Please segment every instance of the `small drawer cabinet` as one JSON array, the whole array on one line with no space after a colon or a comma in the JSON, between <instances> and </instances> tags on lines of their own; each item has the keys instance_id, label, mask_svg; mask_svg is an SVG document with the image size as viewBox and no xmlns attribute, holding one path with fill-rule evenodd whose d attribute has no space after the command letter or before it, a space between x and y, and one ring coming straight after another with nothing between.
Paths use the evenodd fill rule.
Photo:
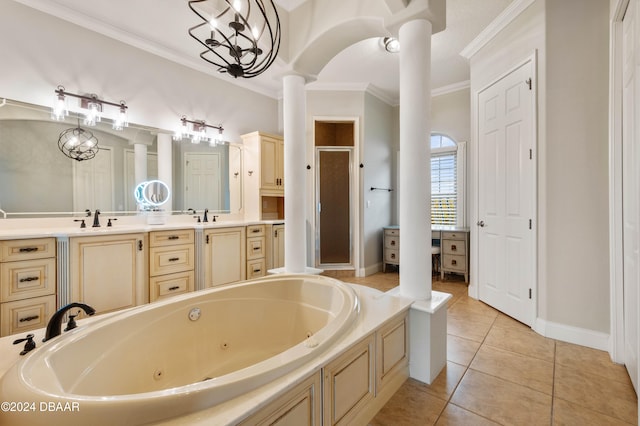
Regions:
<instances>
[{"instance_id":1,"label":"small drawer cabinet","mask_svg":"<svg viewBox=\"0 0 640 426\"><path fill-rule=\"evenodd\" d=\"M12 240L0 241L0 336L10 335L44 327L56 308L56 243L55 238Z\"/></svg>"},{"instance_id":2,"label":"small drawer cabinet","mask_svg":"<svg viewBox=\"0 0 640 426\"><path fill-rule=\"evenodd\" d=\"M151 302L167 297L193 291L195 286L194 270L195 260L195 234L193 229L181 229L183 230L160 231L152 231L149 235L149 243L150 247L149 256L150 267L149 290L149 298Z\"/></svg>"},{"instance_id":3,"label":"small drawer cabinet","mask_svg":"<svg viewBox=\"0 0 640 426\"><path fill-rule=\"evenodd\" d=\"M400 248L399 244L400 240L400 236L399 227L395 226L390 227L384 227L383 244L383 272L386 272L386 265L389 264L399 266L399 258Z\"/></svg>"},{"instance_id":4,"label":"small drawer cabinet","mask_svg":"<svg viewBox=\"0 0 640 426\"><path fill-rule=\"evenodd\" d=\"M248 225L246 232L246 267L247 279L262 277L266 275L266 250L265 225Z\"/></svg>"},{"instance_id":5,"label":"small drawer cabinet","mask_svg":"<svg viewBox=\"0 0 640 426\"><path fill-rule=\"evenodd\" d=\"M469 232L441 231L441 238L442 261L441 268L441 279L444 279L445 273L452 273L463 274L465 278L465 283L469 281Z\"/></svg>"}]
</instances>

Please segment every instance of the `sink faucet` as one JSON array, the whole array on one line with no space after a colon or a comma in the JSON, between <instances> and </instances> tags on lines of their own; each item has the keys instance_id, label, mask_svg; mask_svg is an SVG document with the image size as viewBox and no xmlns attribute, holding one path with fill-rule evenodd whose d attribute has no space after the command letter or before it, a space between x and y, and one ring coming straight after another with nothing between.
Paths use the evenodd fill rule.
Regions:
<instances>
[{"instance_id":1,"label":"sink faucet","mask_svg":"<svg viewBox=\"0 0 640 426\"><path fill-rule=\"evenodd\" d=\"M61 334L61 326L64 315L68 310L75 308L79 308L83 310L86 314L90 316L95 314L95 309L88 305L81 303L74 302L63 307L56 311L51 318L48 323L43 341L44 342L53 338Z\"/></svg>"},{"instance_id":2,"label":"sink faucet","mask_svg":"<svg viewBox=\"0 0 640 426\"><path fill-rule=\"evenodd\" d=\"M208 222L208 216L207 216L209 211L207 207L206 209L205 207L204 212L203 222Z\"/></svg>"},{"instance_id":3,"label":"sink faucet","mask_svg":"<svg viewBox=\"0 0 640 426\"><path fill-rule=\"evenodd\" d=\"M100 211L97 208L94 213L94 219L92 227L99 227L101 226L99 220Z\"/></svg>"}]
</instances>

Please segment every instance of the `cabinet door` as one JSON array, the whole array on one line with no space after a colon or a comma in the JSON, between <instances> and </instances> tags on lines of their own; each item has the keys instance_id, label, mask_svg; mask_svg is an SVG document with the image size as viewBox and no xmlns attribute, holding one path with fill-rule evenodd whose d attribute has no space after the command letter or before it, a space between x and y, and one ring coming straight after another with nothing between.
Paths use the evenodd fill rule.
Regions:
<instances>
[{"instance_id":1,"label":"cabinet door","mask_svg":"<svg viewBox=\"0 0 640 426\"><path fill-rule=\"evenodd\" d=\"M261 138L261 189L278 189L279 170L278 169L278 154L279 156L278 140L265 137Z\"/></svg>"},{"instance_id":2,"label":"cabinet door","mask_svg":"<svg viewBox=\"0 0 640 426\"><path fill-rule=\"evenodd\" d=\"M207 287L211 287L244 280L246 276L246 236L245 227L233 227L212 230L205 232L205 257L206 261L205 270L205 282Z\"/></svg>"},{"instance_id":3,"label":"cabinet door","mask_svg":"<svg viewBox=\"0 0 640 426\"><path fill-rule=\"evenodd\" d=\"M146 270L145 239L143 234L128 234L108 236L70 238L71 300L75 302L84 302L95 308L97 313L104 313L132 307L148 302L148 296L144 296Z\"/></svg>"},{"instance_id":4,"label":"cabinet door","mask_svg":"<svg viewBox=\"0 0 640 426\"><path fill-rule=\"evenodd\" d=\"M284 254L285 246L284 248L285 236L285 225L277 225L273 227L273 268L279 268L284 267Z\"/></svg>"}]
</instances>

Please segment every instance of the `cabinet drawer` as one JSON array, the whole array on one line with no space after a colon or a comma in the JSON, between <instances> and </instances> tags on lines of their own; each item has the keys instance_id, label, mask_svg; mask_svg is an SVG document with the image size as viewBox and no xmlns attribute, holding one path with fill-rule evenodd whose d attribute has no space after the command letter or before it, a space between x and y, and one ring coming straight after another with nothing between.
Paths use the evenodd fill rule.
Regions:
<instances>
[{"instance_id":1,"label":"cabinet drawer","mask_svg":"<svg viewBox=\"0 0 640 426\"><path fill-rule=\"evenodd\" d=\"M264 236L265 234L265 226L263 225L249 225L251 226L247 226L247 228L246 232L247 238Z\"/></svg>"},{"instance_id":2,"label":"cabinet drawer","mask_svg":"<svg viewBox=\"0 0 640 426\"><path fill-rule=\"evenodd\" d=\"M154 276L186 271L194 269L194 244L186 244L184 245L161 247L152 247L150 250L150 275Z\"/></svg>"},{"instance_id":3,"label":"cabinet drawer","mask_svg":"<svg viewBox=\"0 0 640 426\"><path fill-rule=\"evenodd\" d=\"M35 297L55 294L56 286L56 263L54 258L41 259L13 262L8 262L0 264L0 302L6 302Z\"/></svg>"},{"instance_id":4,"label":"cabinet drawer","mask_svg":"<svg viewBox=\"0 0 640 426\"><path fill-rule=\"evenodd\" d=\"M386 248L395 249L399 249L399 237L391 236L385 236L385 246Z\"/></svg>"},{"instance_id":5,"label":"cabinet drawer","mask_svg":"<svg viewBox=\"0 0 640 426\"><path fill-rule=\"evenodd\" d=\"M453 255L449 255L445 254L443 257L443 262L442 266L444 270L453 271L466 272L466 256Z\"/></svg>"},{"instance_id":6,"label":"cabinet drawer","mask_svg":"<svg viewBox=\"0 0 640 426\"><path fill-rule=\"evenodd\" d=\"M248 260L261 258L265 258L265 239L266 238L262 237L247 238L247 243L246 248L247 252L246 255Z\"/></svg>"},{"instance_id":7,"label":"cabinet drawer","mask_svg":"<svg viewBox=\"0 0 640 426\"><path fill-rule=\"evenodd\" d=\"M385 250L385 261L388 263L398 263L399 261L399 250L392 250L389 249Z\"/></svg>"},{"instance_id":8,"label":"cabinet drawer","mask_svg":"<svg viewBox=\"0 0 640 426\"><path fill-rule=\"evenodd\" d=\"M13 261L18 261L51 257L55 257L56 253L56 245L55 238L44 238L40 239L8 240L0 242L0 261L4 262Z\"/></svg>"},{"instance_id":9,"label":"cabinet drawer","mask_svg":"<svg viewBox=\"0 0 640 426\"><path fill-rule=\"evenodd\" d=\"M247 279L257 278L266 275L266 269L265 258L247 261Z\"/></svg>"},{"instance_id":10,"label":"cabinet drawer","mask_svg":"<svg viewBox=\"0 0 640 426\"><path fill-rule=\"evenodd\" d=\"M179 294L183 294L194 290L194 271L187 271L189 272L184 272L166 275L158 277L151 277L149 282L150 288L150 302Z\"/></svg>"},{"instance_id":11,"label":"cabinet drawer","mask_svg":"<svg viewBox=\"0 0 640 426\"><path fill-rule=\"evenodd\" d=\"M399 229L385 229L385 235L392 236L399 236L400 234Z\"/></svg>"},{"instance_id":12,"label":"cabinet drawer","mask_svg":"<svg viewBox=\"0 0 640 426\"><path fill-rule=\"evenodd\" d=\"M462 240L462 241L466 240L466 237L467 233L465 232L442 231L441 236L441 237L444 241L445 239L452 240Z\"/></svg>"},{"instance_id":13,"label":"cabinet drawer","mask_svg":"<svg viewBox=\"0 0 640 426\"><path fill-rule=\"evenodd\" d=\"M443 253L449 254L460 255L466 255L466 245L465 241L455 240L442 240L442 245Z\"/></svg>"},{"instance_id":14,"label":"cabinet drawer","mask_svg":"<svg viewBox=\"0 0 640 426\"><path fill-rule=\"evenodd\" d=\"M164 246L181 244L194 243L195 237L194 229L178 229L180 230L160 231L154 231L149 233L149 243L150 247Z\"/></svg>"},{"instance_id":15,"label":"cabinet drawer","mask_svg":"<svg viewBox=\"0 0 640 426\"><path fill-rule=\"evenodd\" d=\"M4 303L0 304L0 335L5 336L24 332L45 327L51 315L55 312L56 304L56 295L46 296Z\"/></svg>"}]
</instances>

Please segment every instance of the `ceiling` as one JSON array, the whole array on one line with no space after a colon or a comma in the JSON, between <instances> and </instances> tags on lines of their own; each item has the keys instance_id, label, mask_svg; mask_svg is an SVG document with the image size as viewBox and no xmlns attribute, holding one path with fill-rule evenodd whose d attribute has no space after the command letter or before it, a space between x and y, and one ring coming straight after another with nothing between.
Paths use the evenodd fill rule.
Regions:
<instances>
[{"instance_id":1,"label":"ceiling","mask_svg":"<svg viewBox=\"0 0 640 426\"><path fill-rule=\"evenodd\" d=\"M198 57L200 47L187 35L187 29L194 24L194 18L185 1L173 0L112 0L108 1L88 0L14 0L18 2L171 60L272 97L279 97L281 93L281 82L278 78L281 64L277 61L269 70L254 79L234 79L227 74L220 74L208 64ZM467 61L458 54L498 15L510 4L512 0L447 0L447 28L432 37L432 88L437 89L451 87L469 80L469 69ZM352 45L334 57L319 74L316 82L311 84L309 88L324 89L347 88L366 88L390 104L397 104L399 87L398 75L399 65L398 55L387 53L381 46L378 39L367 39ZM274 0L288 12L308 0Z\"/></svg>"}]
</instances>

